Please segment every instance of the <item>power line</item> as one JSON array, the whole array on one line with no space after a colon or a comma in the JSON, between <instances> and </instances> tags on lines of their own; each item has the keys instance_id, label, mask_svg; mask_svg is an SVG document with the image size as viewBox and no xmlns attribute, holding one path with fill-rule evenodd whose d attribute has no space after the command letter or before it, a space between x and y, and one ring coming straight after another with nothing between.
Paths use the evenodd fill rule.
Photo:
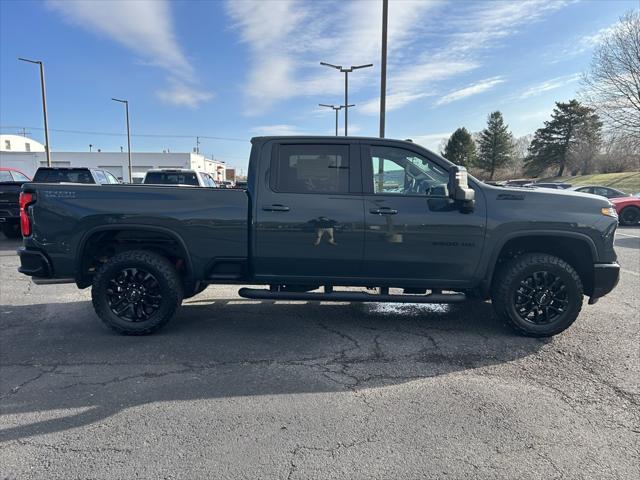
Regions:
<instances>
[{"instance_id":1,"label":"power line","mask_svg":"<svg viewBox=\"0 0 640 480\"><path fill-rule=\"evenodd\" d=\"M131 134L132 137L168 138L188 138L192 139L197 137L203 139L225 141L243 142L244 143L249 142L249 140L245 139L230 137L206 136L201 135L167 134ZM126 136L126 133L89 131L60 129L48 129L54 132L75 134L92 135L114 136L121 137ZM36 130L44 130L40 127L34 127L0 126L0 130L21 130L25 128Z\"/></svg>"}]
</instances>

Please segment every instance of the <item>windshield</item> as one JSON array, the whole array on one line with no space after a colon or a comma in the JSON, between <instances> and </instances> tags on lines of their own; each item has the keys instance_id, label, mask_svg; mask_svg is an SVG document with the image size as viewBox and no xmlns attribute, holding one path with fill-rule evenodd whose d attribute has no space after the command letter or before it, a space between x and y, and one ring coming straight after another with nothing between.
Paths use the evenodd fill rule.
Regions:
<instances>
[{"instance_id":1,"label":"windshield","mask_svg":"<svg viewBox=\"0 0 640 480\"><path fill-rule=\"evenodd\" d=\"M73 169L39 168L35 174L33 180L34 182L47 183L80 183L91 184L96 183L88 169Z\"/></svg>"},{"instance_id":2,"label":"windshield","mask_svg":"<svg viewBox=\"0 0 640 480\"><path fill-rule=\"evenodd\" d=\"M182 185L189 185L198 186L199 184L195 172L148 172L143 183L148 184Z\"/></svg>"}]
</instances>

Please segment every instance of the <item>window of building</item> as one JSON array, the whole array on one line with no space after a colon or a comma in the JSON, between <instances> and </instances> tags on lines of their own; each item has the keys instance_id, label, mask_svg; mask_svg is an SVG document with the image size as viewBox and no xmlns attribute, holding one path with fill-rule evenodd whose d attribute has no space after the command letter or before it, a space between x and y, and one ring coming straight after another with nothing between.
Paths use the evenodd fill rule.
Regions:
<instances>
[{"instance_id":1,"label":"window of building","mask_svg":"<svg viewBox=\"0 0 640 480\"><path fill-rule=\"evenodd\" d=\"M30 143L26 142L25 143L25 151L30 153L31 149Z\"/></svg>"},{"instance_id":2,"label":"window of building","mask_svg":"<svg viewBox=\"0 0 640 480\"><path fill-rule=\"evenodd\" d=\"M372 146L371 151L371 158L373 173L373 190L375 194L416 195L442 196L446 195L446 186L448 182L448 173L443 169L424 157L405 149L393 147L382 147Z\"/></svg>"},{"instance_id":3,"label":"window of building","mask_svg":"<svg viewBox=\"0 0 640 480\"><path fill-rule=\"evenodd\" d=\"M306 145L280 145L278 156L272 162L271 186L274 191L288 193L349 193L349 151L347 145Z\"/></svg>"},{"instance_id":4,"label":"window of building","mask_svg":"<svg viewBox=\"0 0 640 480\"><path fill-rule=\"evenodd\" d=\"M11 150L11 141L7 139L6 141L5 139L5 149L7 150Z\"/></svg>"}]
</instances>

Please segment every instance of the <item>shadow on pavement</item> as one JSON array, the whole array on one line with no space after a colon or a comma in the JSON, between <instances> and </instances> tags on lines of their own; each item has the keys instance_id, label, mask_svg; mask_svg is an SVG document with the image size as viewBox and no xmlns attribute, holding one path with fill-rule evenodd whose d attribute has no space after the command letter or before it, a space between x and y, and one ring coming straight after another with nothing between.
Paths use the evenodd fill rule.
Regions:
<instances>
[{"instance_id":1,"label":"shadow on pavement","mask_svg":"<svg viewBox=\"0 0 640 480\"><path fill-rule=\"evenodd\" d=\"M2 383L0 440L4 441L75 428L99 422L127 408L157 402L320 392L351 392L361 396L364 390L512 361L535 353L548 341L518 336L496 318L490 304L478 302L455 306L388 304L342 304L259 302L237 300L204 300L202 295L188 301L165 329L151 336L130 337L113 334L95 317L89 301L21 306L2 306L0 322L2 333L0 358L5 374ZM21 426L13 416L33 412L43 420ZM58 418L50 418L52 410L76 409Z\"/></svg>"}]
</instances>

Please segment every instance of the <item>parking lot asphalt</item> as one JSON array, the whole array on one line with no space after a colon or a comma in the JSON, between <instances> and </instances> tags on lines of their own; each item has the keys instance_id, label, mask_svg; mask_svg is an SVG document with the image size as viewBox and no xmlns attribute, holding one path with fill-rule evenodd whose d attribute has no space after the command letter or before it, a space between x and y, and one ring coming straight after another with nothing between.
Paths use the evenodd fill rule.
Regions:
<instances>
[{"instance_id":1,"label":"parking lot asphalt","mask_svg":"<svg viewBox=\"0 0 640 480\"><path fill-rule=\"evenodd\" d=\"M496 318L488 302L449 306L248 301L237 297L237 287L211 287L185 303L175 319L163 330L149 337L126 337L112 333L94 316L89 291L70 285L36 286L17 272L16 242L0 239L0 479L148 478L290 479L429 478L640 478L640 228L620 228L615 241L622 269L620 284L614 292L591 307L585 304L579 320L567 331L552 339L521 338Z\"/></svg>"}]
</instances>

